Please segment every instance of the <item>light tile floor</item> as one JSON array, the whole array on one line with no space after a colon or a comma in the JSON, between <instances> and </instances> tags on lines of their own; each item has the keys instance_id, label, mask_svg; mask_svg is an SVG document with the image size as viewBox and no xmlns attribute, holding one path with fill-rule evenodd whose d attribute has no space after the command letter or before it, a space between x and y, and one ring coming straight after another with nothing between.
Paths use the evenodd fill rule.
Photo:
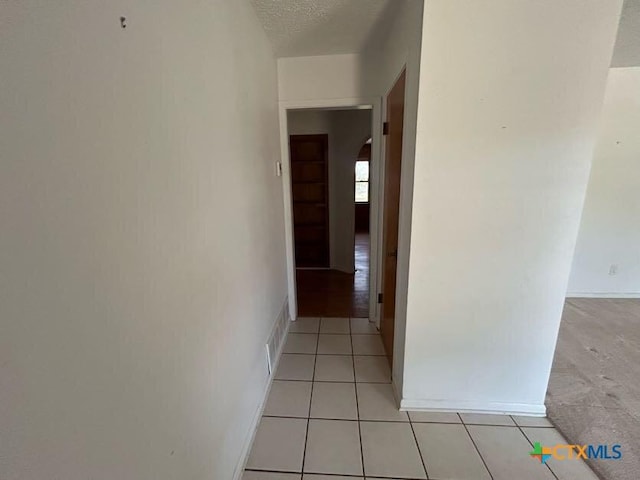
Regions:
<instances>
[{"instance_id":1,"label":"light tile floor","mask_svg":"<svg viewBox=\"0 0 640 480\"><path fill-rule=\"evenodd\" d=\"M546 418L458 413L405 412L398 411L391 384L391 374L377 330L365 319L300 319L292 324L245 470L243 480L400 480L598 480L582 460L549 461L545 466L529 456L534 442L550 445L566 442Z\"/></svg>"}]
</instances>

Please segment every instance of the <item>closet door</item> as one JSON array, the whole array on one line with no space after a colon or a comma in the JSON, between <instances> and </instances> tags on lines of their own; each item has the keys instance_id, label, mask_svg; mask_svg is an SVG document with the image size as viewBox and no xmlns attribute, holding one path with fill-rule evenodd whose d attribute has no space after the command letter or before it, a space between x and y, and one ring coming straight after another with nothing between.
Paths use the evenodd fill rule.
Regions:
<instances>
[{"instance_id":1,"label":"closet door","mask_svg":"<svg viewBox=\"0 0 640 480\"><path fill-rule=\"evenodd\" d=\"M328 188L328 134L320 135L290 135L290 151L294 230L296 267L317 268L329 268L329 221Z\"/></svg>"}]
</instances>

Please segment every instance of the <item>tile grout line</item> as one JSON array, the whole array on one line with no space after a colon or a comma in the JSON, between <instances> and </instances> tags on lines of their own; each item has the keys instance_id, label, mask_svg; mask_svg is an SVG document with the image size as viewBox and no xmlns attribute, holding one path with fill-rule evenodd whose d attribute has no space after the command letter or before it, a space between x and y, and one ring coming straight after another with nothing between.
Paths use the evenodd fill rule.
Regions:
<instances>
[{"instance_id":1,"label":"tile grout line","mask_svg":"<svg viewBox=\"0 0 640 480\"><path fill-rule=\"evenodd\" d=\"M308 439L310 421L312 404L315 374L317 358L317 353L319 341L319 337L320 325L322 320L320 319L318 323L318 335L316 341L316 354L314 357L314 361L311 385L311 389L309 403L307 423L305 437L305 443L303 453L302 463L300 471L301 480L303 475L306 458L306 454Z\"/></svg>"},{"instance_id":2,"label":"tile grout line","mask_svg":"<svg viewBox=\"0 0 640 480\"><path fill-rule=\"evenodd\" d=\"M459 425L474 426L489 427L512 428L517 428L517 425L504 425L488 424L470 423L456 422L434 421L413 421L414 424L420 425L424 424L449 425ZM325 417L311 417L292 415L274 415L264 414L263 417L289 419L307 419L307 418L319 420L343 421L352 422L359 421L356 419ZM362 421L377 423L393 423L406 424L410 421L396 420L364 419ZM306 380L276 380L279 382L290 382L313 383ZM553 427L527 426L523 428L537 429L542 430L550 429ZM321 381L317 383L330 383L351 384L355 382L347 382ZM389 383L377 383L359 382L362 384L389 385Z\"/></svg>"},{"instance_id":3,"label":"tile grout line","mask_svg":"<svg viewBox=\"0 0 640 480\"><path fill-rule=\"evenodd\" d=\"M309 473L307 474L314 475L318 475L330 477L343 478L348 478L356 480L361 480L364 478L360 475L345 474L325 473ZM266 473L279 473L295 475L299 475L299 472L294 472L281 470L265 469L250 469L246 469L246 471ZM391 477L384 475L386 476L370 477L371 480L396 480L398 477ZM401 480L426 480L422 479L413 477L408 477ZM440 480L438 479L432 478L427 480Z\"/></svg>"},{"instance_id":4,"label":"tile grout line","mask_svg":"<svg viewBox=\"0 0 640 480\"><path fill-rule=\"evenodd\" d=\"M517 424L510 425L498 424L485 423L465 422L464 421L460 423L462 423L469 426L488 426L492 427L509 428L518 428ZM552 428L550 427L525 427L528 428ZM440 423L438 422L427 422L430 423Z\"/></svg>"},{"instance_id":5,"label":"tile grout line","mask_svg":"<svg viewBox=\"0 0 640 480\"><path fill-rule=\"evenodd\" d=\"M337 353L319 353L316 355L325 356L356 356L379 357L386 357L386 355L380 354L359 354L353 355L355 354ZM307 355L311 356L316 354L306 353L294 352L285 353L288 355ZM345 335L341 335L342 338Z\"/></svg>"},{"instance_id":6,"label":"tile grout line","mask_svg":"<svg viewBox=\"0 0 640 480\"><path fill-rule=\"evenodd\" d=\"M513 420L517 427L528 442L531 446L531 447L535 447L531 441L522 428L513 418L513 416L509 415L509 417ZM545 462L545 465L556 479L557 480L559 480L559 478L551 468L549 464Z\"/></svg>"},{"instance_id":7,"label":"tile grout line","mask_svg":"<svg viewBox=\"0 0 640 480\"><path fill-rule=\"evenodd\" d=\"M461 423L463 426L473 445L490 477L493 480L493 475L488 466L483 456L478 447L469 430L467 425L463 420L462 415L461 417L460 413L456 412L459 418Z\"/></svg>"},{"instance_id":8,"label":"tile grout line","mask_svg":"<svg viewBox=\"0 0 640 480\"><path fill-rule=\"evenodd\" d=\"M358 425L359 441L361 459L362 471L362 475L366 478L365 466L363 450L361 425L359 409L358 391L357 387L355 365L355 356L353 346L353 339L351 325L351 316L348 320L350 343L351 343L352 363L354 378L354 388L356 400L357 424Z\"/></svg>"},{"instance_id":9,"label":"tile grout line","mask_svg":"<svg viewBox=\"0 0 640 480\"><path fill-rule=\"evenodd\" d=\"M359 382L339 380L319 380L297 379L289 379L279 378L274 380L280 381L295 382L306 382L308 383L314 381L318 383L358 383L362 384L389 385L391 382L367 382L361 381ZM447 423L445 422L421 422L424 423ZM348 358L348 355L341 355ZM495 426L505 426L503 425L492 425ZM546 428L544 427L537 427L540 428Z\"/></svg>"},{"instance_id":10,"label":"tile grout line","mask_svg":"<svg viewBox=\"0 0 640 480\"><path fill-rule=\"evenodd\" d=\"M426 465L426 463L418 441L417 436L414 429L413 423L409 414L407 412L407 419L408 417L410 427L413 435L414 441L418 450L419 455L424 469L427 480L431 479L430 478Z\"/></svg>"},{"instance_id":11,"label":"tile grout line","mask_svg":"<svg viewBox=\"0 0 640 480\"><path fill-rule=\"evenodd\" d=\"M360 420L358 419L341 418L323 417L303 417L297 416L275 415L264 415L262 416L271 418L292 419L303 419L303 420L308 418L316 420L340 421L349 422L355 422ZM374 423L393 424L408 424L408 421L396 420L381 420L363 419L363 421ZM415 422L425 424L429 423L432 424L437 423L445 425L451 425L450 423L436 422Z\"/></svg>"}]
</instances>

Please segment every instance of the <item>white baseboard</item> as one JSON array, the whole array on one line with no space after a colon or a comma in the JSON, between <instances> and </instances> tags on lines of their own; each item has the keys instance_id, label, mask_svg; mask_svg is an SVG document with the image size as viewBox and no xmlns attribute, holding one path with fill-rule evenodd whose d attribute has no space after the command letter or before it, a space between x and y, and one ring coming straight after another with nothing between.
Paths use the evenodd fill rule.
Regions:
<instances>
[{"instance_id":1,"label":"white baseboard","mask_svg":"<svg viewBox=\"0 0 640 480\"><path fill-rule=\"evenodd\" d=\"M402 401L401 387L398 385L394 378L393 377L391 382L392 388L392 392L397 405L400 406Z\"/></svg>"},{"instance_id":2,"label":"white baseboard","mask_svg":"<svg viewBox=\"0 0 640 480\"><path fill-rule=\"evenodd\" d=\"M617 293L615 292L597 292L593 293L577 292L571 292L566 294L566 298L623 298L640 298L640 292Z\"/></svg>"},{"instance_id":3,"label":"white baseboard","mask_svg":"<svg viewBox=\"0 0 640 480\"><path fill-rule=\"evenodd\" d=\"M245 438L241 452L239 457L239 461L234 471L233 480L241 480L244 473L244 469L249 456L251 447L265 406L266 400L270 391L272 381L270 380L267 386L264 398L261 402L252 419L249 430Z\"/></svg>"},{"instance_id":4,"label":"white baseboard","mask_svg":"<svg viewBox=\"0 0 640 480\"><path fill-rule=\"evenodd\" d=\"M241 480L244 472L245 466L249 456L256 432L263 414L273 381L282 353L285 341L283 341L278 350L276 358L273 363L274 367L269 379L263 396L258 407L254 413L252 420L240 453L239 460L234 471L233 480ZM290 326L291 318L286 318L286 332L284 336L285 340ZM288 317L288 298L284 302L283 311Z\"/></svg>"},{"instance_id":5,"label":"white baseboard","mask_svg":"<svg viewBox=\"0 0 640 480\"><path fill-rule=\"evenodd\" d=\"M438 412L482 413L487 414L502 414L543 417L546 416L546 409L545 405L495 402L474 402L451 400L411 399L402 399L400 402L400 411Z\"/></svg>"}]
</instances>

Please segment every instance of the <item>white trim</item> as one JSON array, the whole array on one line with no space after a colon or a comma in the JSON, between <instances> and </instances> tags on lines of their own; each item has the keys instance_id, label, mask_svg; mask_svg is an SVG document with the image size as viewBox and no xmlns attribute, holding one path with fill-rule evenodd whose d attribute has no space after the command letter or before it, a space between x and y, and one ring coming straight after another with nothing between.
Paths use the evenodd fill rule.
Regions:
<instances>
[{"instance_id":1,"label":"white trim","mask_svg":"<svg viewBox=\"0 0 640 480\"><path fill-rule=\"evenodd\" d=\"M530 416L542 417L546 416L546 408L544 404L527 404L513 403L491 402L474 402L453 400L411 399L402 399L400 403L400 411L407 411L432 412L449 412L472 413L495 414Z\"/></svg>"},{"instance_id":2,"label":"white trim","mask_svg":"<svg viewBox=\"0 0 640 480\"><path fill-rule=\"evenodd\" d=\"M392 388L397 405L399 408L402 402L403 382L403 377L397 378L394 374L392 370L392 380L391 378ZM395 349L394 351L394 357L395 355Z\"/></svg>"},{"instance_id":3,"label":"white trim","mask_svg":"<svg viewBox=\"0 0 640 480\"><path fill-rule=\"evenodd\" d=\"M395 378L392 378L391 384L392 388L392 391L396 404L399 408L401 411L402 396L401 391L395 380Z\"/></svg>"},{"instance_id":4,"label":"white trim","mask_svg":"<svg viewBox=\"0 0 640 480\"><path fill-rule=\"evenodd\" d=\"M273 364L273 370L268 380L264 395L253 416L250 427L246 435L233 476L233 480L241 480L244 473L244 471L257 430L265 408L266 404L279 362L281 358L284 346L291 322L291 318L286 318L286 331L283 336L283 340L280 346ZM286 298L282 310L286 312L285 306L287 301Z\"/></svg>"},{"instance_id":5,"label":"white trim","mask_svg":"<svg viewBox=\"0 0 640 480\"><path fill-rule=\"evenodd\" d=\"M296 276L295 269L293 234L293 223L291 181L290 165L288 141L288 126L286 108L282 102L279 106L280 143L281 151L282 178L284 211L285 243L285 250L287 265L287 277L289 309L290 315L292 320L297 320L297 314Z\"/></svg>"},{"instance_id":6,"label":"white trim","mask_svg":"<svg viewBox=\"0 0 640 480\"><path fill-rule=\"evenodd\" d=\"M382 152L382 143L383 139L382 130L382 98L377 96L372 113L372 133L370 179L370 192L369 247L369 320L379 326L379 305L377 299L378 294L381 290L380 276L381 266L381 247L382 225L381 221L383 208L382 187L380 182L382 178L384 165L384 156Z\"/></svg>"},{"instance_id":7,"label":"white trim","mask_svg":"<svg viewBox=\"0 0 640 480\"><path fill-rule=\"evenodd\" d=\"M632 298L640 298L640 292L619 293L617 292L602 292L588 293L576 292L566 293L566 298Z\"/></svg>"},{"instance_id":8,"label":"white trim","mask_svg":"<svg viewBox=\"0 0 640 480\"><path fill-rule=\"evenodd\" d=\"M380 140L376 145L372 144L372 151L377 151L378 155L378 165L376 170L377 178L372 183L372 188L375 188L377 197L377 211L375 217L372 215L370 219L370 225L373 226L374 220L377 228L375 237L376 249L371 248L370 253L370 258L375 260L379 266L375 271L370 270L370 285L377 285L374 294L370 299L370 319L375 322L376 326L380 331L382 315L381 305L378 301L378 294L383 292L383 267L385 259L383 250L384 208L384 187L386 156L386 138L382 133L383 125L386 120L386 112L387 108L386 101L388 95L388 91L380 99L380 115L379 124ZM374 237L371 233L374 231L372 227L370 231L370 238L373 245ZM398 395L398 401L402 397Z\"/></svg>"},{"instance_id":9,"label":"white trim","mask_svg":"<svg viewBox=\"0 0 640 480\"><path fill-rule=\"evenodd\" d=\"M377 322L377 299L378 283L374 280L378 278L378 238L377 231L379 227L378 214L380 208L379 197L379 187L376 183L380 177L380 150L382 131L381 108L382 102L381 97L355 97L348 98L283 101L279 101L279 117L283 191L285 234L285 246L287 265L288 295L291 319L295 320L297 316L297 307L294 248L291 180L288 133L287 110L306 109L339 108L349 109L355 107L370 106L372 110L372 152L370 173L372 176L370 206L370 251L369 292L370 297L369 314L369 321Z\"/></svg>"},{"instance_id":10,"label":"white trim","mask_svg":"<svg viewBox=\"0 0 640 480\"><path fill-rule=\"evenodd\" d=\"M308 100L287 100L279 102L280 110L284 109L285 110L308 109L347 109L366 106L374 107L374 104L379 102L380 97L347 97L349 98L344 98Z\"/></svg>"}]
</instances>

